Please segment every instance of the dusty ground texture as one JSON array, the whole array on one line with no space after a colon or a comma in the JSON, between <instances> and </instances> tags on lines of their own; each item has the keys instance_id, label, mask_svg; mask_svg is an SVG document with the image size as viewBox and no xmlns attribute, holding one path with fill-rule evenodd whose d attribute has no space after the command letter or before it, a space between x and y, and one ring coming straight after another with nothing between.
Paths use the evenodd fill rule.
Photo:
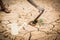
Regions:
<instances>
[{"instance_id":1,"label":"dusty ground texture","mask_svg":"<svg viewBox=\"0 0 60 40\"><path fill-rule=\"evenodd\" d=\"M3 0L3 1L6 5L7 3L6 8L8 4L10 6L7 8L11 10L11 13L8 14L4 12L0 12L0 40L60 40L60 1L58 0L34 0L35 3L40 7L44 8L45 10L43 14L38 20L43 19L44 25L42 25L39 23L38 23L34 26L29 25L28 23L33 20L34 20L35 17L39 14L38 9L33 6L26 0ZM13 24L17 25L18 28L20 28L19 31L18 35L12 35L11 32L11 25Z\"/></svg>"}]
</instances>

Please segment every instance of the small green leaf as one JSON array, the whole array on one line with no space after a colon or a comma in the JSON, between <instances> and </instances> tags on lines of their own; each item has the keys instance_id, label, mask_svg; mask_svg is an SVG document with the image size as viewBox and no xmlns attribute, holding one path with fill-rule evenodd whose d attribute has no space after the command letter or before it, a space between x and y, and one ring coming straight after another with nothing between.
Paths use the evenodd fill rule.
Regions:
<instances>
[{"instance_id":1,"label":"small green leaf","mask_svg":"<svg viewBox=\"0 0 60 40\"><path fill-rule=\"evenodd\" d=\"M41 24L43 21L43 19L40 19Z\"/></svg>"},{"instance_id":2,"label":"small green leaf","mask_svg":"<svg viewBox=\"0 0 60 40\"><path fill-rule=\"evenodd\" d=\"M43 20L44 19L40 19L40 24L43 25L44 25Z\"/></svg>"}]
</instances>

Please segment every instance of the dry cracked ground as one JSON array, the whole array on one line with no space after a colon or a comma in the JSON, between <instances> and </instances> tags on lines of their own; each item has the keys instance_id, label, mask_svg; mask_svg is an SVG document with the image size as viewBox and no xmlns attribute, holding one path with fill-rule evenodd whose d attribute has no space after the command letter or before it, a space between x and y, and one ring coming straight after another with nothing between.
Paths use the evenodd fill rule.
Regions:
<instances>
[{"instance_id":1,"label":"dry cracked ground","mask_svg":"<svg viewBox=\"0 0 60 40\"><path fill-rule=\"evenodd\" d=\"M33 0L38 6L43 8L46 10L44 12L38 20L39 21L40 21L40 19L44 19L43 20L44 25L43 25L39 22L38 23L34 26L27 24L31 21L34 20L37 16L38 15L39 15L38 9L36 8L32 5L26 0L4 0L2 1L6 4L6 8L7 6L9 10L10 8L11 12L9 13L1 12L0 10L0 40L60 40L60 0ZM13 31L17 31L14 33L17 33L17 36L16 34L15 36ZM13 29L12 33L11 30L11 29ZM17 32L18 30L18 33Z\"/></svg>"}]
</instances>

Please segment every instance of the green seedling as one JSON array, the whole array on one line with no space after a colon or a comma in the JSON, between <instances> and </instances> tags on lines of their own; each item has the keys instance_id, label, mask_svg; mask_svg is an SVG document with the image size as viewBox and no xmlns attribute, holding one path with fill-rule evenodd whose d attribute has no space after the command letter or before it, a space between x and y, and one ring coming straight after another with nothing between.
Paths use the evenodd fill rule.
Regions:
<instances>
[{"instance_id":1,"label":"green seedling","mask_svg":"<svg viewBox=\"0 0 60 40\"><path fill-rule=\"evenodd\" d=\"M40 24L43 25L44 25L43 19L40 19Z\"/></svg>"}]
</instances>

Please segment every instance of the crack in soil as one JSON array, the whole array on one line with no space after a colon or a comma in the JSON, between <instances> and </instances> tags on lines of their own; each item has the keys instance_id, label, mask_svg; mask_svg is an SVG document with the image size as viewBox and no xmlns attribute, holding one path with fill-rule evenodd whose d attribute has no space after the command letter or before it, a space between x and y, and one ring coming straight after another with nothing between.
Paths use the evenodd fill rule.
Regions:
<instances>
[{"instance_id":1,"label":"crack in soil","mask_svg":"<svg viewBox=\"0 0 60 40\"><path fill-rule=\"evenodd\" d=\"M29 38L28 40L31 40L31 32Z\"/></svg>"}]
</instances>

